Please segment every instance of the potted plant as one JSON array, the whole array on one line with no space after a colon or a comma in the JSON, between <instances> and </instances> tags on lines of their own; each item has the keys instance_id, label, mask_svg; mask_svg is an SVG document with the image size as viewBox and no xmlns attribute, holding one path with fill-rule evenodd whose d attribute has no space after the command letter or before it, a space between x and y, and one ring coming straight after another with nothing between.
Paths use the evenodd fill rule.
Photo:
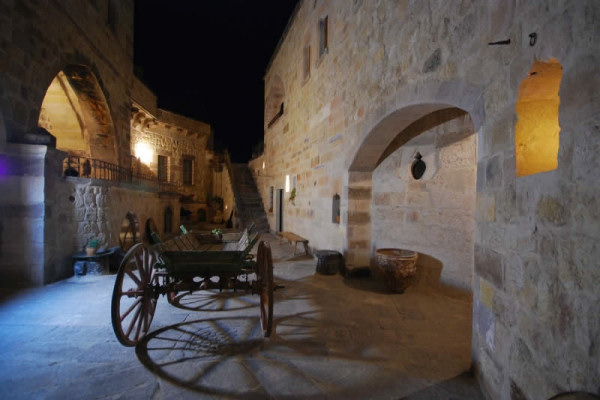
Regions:
<instances>
[{"instance_id":1,"label":"potted plant","mask_svg":"<svg viewBox=\"0 0 600 400\"><path fill-rule=\"evenodd\" d=\"M292 205L295 205L296 192L296 188L293 188L290 193L288 201L292 203Z\"/></svg>"},{"instance_id":2,"label":"potted plant","mask_svg":"<svg viewBox=\"0 0 600 400\"><path fill-rule=\"evenodd\" d=\"M88 243L85 250L86 251L86 255L91 256L95 255L96 254L99 243L99 240L96 238L92 238Z\"/></svg>"},{"instance_id":3,"label":"potted plant","mask_svg":"<svg viewBox=\"0 0 600 400\"><path fill-rule=\"evenodd\" d=\"M217 240L222 240L222 231L220 229L216 228L212 230L212 233L219 239Z\"/></svg>"}]
</instances>

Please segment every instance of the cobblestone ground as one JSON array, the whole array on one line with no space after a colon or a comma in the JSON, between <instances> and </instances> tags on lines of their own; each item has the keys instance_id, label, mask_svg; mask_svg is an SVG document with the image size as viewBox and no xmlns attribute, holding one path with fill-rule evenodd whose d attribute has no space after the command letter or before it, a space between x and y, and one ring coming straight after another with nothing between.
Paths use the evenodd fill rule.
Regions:
<instances>
[{"instance_id":1,"label":"cobblestone ground","mask_svg":"<svg viewBox=\"0 0 600 400\"><path fill-rule=\"evenodd\" d=\"M41 288L3 294L0 310L0 399L197 399L325 399L483 399L477 383L467 372L470 366L471 299L422 281L402 294L389 294L376 279L343 279L340 275L328 276L315 274L316 259L306 256L293 256L290 245L280 245L272 235L264 235L272 242L276 282L286 287L275 293L275 332L270 339L262 339L259 320L258 297L242 293L207 291L178 296L176 308L160 298L148 338L134 348L123 347L115 338L110 321L110 302L114 276L73 278Z\"/></svg>"}]
</instances>

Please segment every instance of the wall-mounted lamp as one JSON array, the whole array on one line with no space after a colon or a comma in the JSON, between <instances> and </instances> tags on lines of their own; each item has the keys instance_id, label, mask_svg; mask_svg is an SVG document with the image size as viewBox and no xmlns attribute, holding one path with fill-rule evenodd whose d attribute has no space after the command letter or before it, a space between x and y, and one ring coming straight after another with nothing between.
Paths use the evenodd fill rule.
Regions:
<instances>
[{"instance_id":1,"label":"wall-mounted lamp","mask_svg":"<svg viewBox=\"0 0 600 400\"><path fill-rule=\"evenodd\" d=\"M135 156L140 159L143 163L148 165L152 162L153 158L153 150L148 143L142 142L138 142L135 146L134 150L135 152Z\"/></svg>"},{"instance_id":2,"label":"wall-mounted lamp","mask_svg":"<svg viewBox=\"0 0 600 400\"><path fill-rule=\"evenodd\" d=\"M285 188L286 193L290 192L290 182L289 175L286 175Z\"/></svg>"}]
</instances>

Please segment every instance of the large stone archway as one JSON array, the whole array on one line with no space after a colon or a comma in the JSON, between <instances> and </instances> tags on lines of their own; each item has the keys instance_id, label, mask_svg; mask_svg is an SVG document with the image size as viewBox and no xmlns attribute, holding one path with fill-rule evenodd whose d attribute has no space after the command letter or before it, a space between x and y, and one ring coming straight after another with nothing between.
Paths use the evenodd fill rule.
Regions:
<instances>
[{"instance_id":1,"label":"large stone archway","mask_svg":"<svg viewBox=\"0 0 600 400\"><path fill-rule=\"evenodd\" d=\"M103 92L95 75L89 67L82 65L68 65L55 76L48 88L41 106L38 125L43 127L57 137L57 148L61 150L81 156L93 158L117 164L118 162L115 130L109 107Z\"/></svg>"},{"instance_id":2,"label":"large stone archway","mask_svg":"<svg viewBox=\"0 0 600 400\"><path fill-rule=\"evenodd\" d=\"M448 82L420 84L400 90L393 99L372 112L365 124L351 154L347 167L346 185L347 189L346 204L341 204L347 226L346 259L349 265L371 265L373 252L372 221L373 193L373 172L394 151L427 130L452 119L462 112L469 117L473 132L477 132L484 119L482 97L479 89L457 80Z\"/></svg>"}]
</instances>

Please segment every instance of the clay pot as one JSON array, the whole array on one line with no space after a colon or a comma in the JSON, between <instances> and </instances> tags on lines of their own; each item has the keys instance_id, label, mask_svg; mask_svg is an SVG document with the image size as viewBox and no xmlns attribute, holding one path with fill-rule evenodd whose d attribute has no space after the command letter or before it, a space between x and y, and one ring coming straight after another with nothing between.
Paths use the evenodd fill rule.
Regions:
<instances>
[{"instance_id":1,"label":"clay pot","mask_svg":"<svg viewBox=\"0 0 600 400\"><path fill-rule=\"evenodd\" d=\"M390 248L386 248L376 250L376 261L380 273L383 277L385 286L392 291L401 293L413 283L417 272L416 263L418 256L417 252L410 250Z\"/></svg>"},{"instance_id":2,"label":"clay pot","mask_svg":"<svg viewBox=\"0 0 600 400\"><path fill-rule=\"evenodd\" d=\"M97 248L93 247L86 247L85 251L87 256L92 256L96 254L97 250Z\"/></svg>"}]
</instances>

